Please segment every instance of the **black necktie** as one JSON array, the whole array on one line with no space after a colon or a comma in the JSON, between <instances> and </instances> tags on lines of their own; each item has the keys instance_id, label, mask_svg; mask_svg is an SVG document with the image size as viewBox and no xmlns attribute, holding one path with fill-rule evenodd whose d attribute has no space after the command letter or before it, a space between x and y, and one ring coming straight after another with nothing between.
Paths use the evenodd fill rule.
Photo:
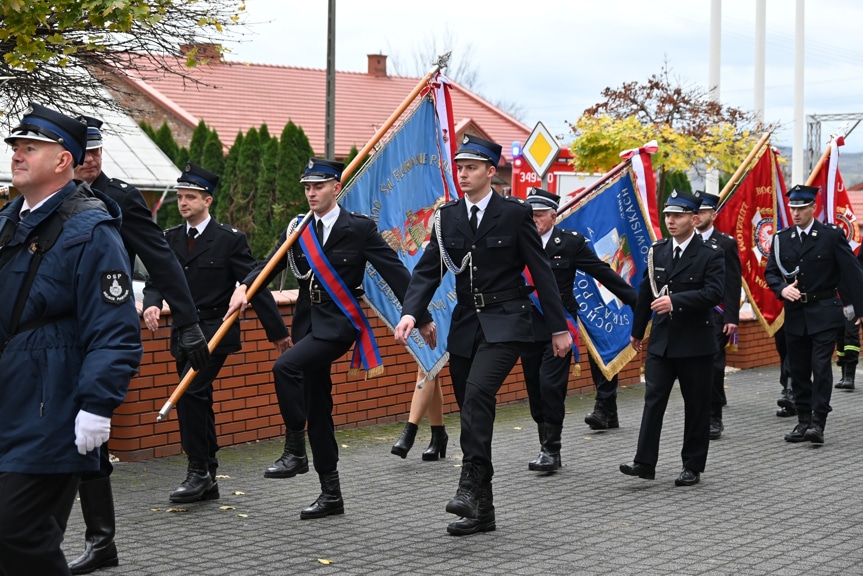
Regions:
<instances>
[{"instance_id":1,"label":"black necktie","mask_svg":"<svg viewBox=\"0 0 863 576\"><path fill-rule=\"evenodd\" d=\"M478 228L478 217L479 207L475 205L471 207L470 225L473 232L476 233Z\"/></svg>"},{"instance_id":2,"label":"black necktie","mask_svg":"<svg viewBox=\"0 0 863 576\"><path fill-rule=\"evenodd\" d=\"M324 243L324 225L322 219L318 219L316 222L316 235L319 242L322 246Z\"/></svg>"},{"instance_id":3,"label":"black necktie","mask_svg":"<svg viewBox=\"0 0 863 576\"><path fill-rule=\"evenodd\" d=\"M673 261L673 265L676 266L679 260L681 252L681 250L680 246L676 246L674 250Z\"/></svg>"},{"instance_id":4,"label":"black necktie","mask_svg":"<svg viewBox=\"0 0 863 576\"><path fill-rule=\"evenodd\" d=\"M194 247L196 239L198 232L196 228L193 227L188 230L187 237L187 252L191 252Z\"/></svg>"},{"instance_id":5,"label":"black necktie","mask_svg":"<svg viewBox=\"0 0 863 576\"><path fill-rule=\"evenodd\" d=\"M801 241L802 244L805 240L807 236L807 234L805 231L801 231L800 235Z\"/></svg>"},{"instance_id":6,"label":"black necktie","mask_svg":"<svg viewBox=\"0 0 863 576\"><path fill-rule=\"evenodd\" d=\"M21 219L21 220L26 217L30 213L30 209L25 209L20 212L19 219Z\"/></svg>"}]
</instances>

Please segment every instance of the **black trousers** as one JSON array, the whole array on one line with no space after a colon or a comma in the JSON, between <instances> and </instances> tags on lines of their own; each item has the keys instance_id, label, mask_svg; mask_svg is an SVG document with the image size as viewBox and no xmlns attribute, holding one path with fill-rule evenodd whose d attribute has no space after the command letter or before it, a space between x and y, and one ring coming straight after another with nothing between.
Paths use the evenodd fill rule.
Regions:
<instances>
[{"instance_id":1,"label":"black trousers","mask_svg":"<svg viewBox=\"0 0 863 576\"><path fill-rule=\"evenodd\" d=\"M337 342L321 340L309 333L277 358L273 368L275 387L280 408L286 428L293 431L302 431L308 422L309 443L313 452L315 470L320 474L336 471L338 459L338 448L335 438L332 410L333 406L332 395L331 365L350 349L354 342Z\"/></svg>"},{"instance_id":2,"label":"black trousers","mask_svg":"<svg viewBox=\"0 0 863 576\"><path fill-rule=\"evenodd\" d=\"M774 334L774 338L775 346L780 358L780 383L783 389L784 390L788 389L790 382L790 364L787 352L787 342L784 330L781 326Z\"/></svg>"},{"instance_id":3,"label":"black trousers","mask_svg":"<svg viewBox=\"0 0 863 576\"><path fill-rule=\"evenodd\" d=\"M558 357L554 355L552 344L550 340L522 344L521 349L521 359L526 389L528 396L531 416L537 424L546 423L562 426L565 414L565 402L568 386L572 354L571 350L565 357Z\"/></svg>"},{"instance_id":4,"label":"black trousers","mask_svg":"<svg viewBox=\"0 0 863 576\"><path fill-rule=\"evenodd\" d=\"M680 388L684 401L684 435L681 455L684 468L701 473L705 468L709 444L710 377L712 370L712 355L680 358L669 358L648 353L645 364L645 401L636 454L634 462L655 466L658 460L661 431L668 400L675 380L679 380Z\"/></svg>"},{"instance_id":5,"label":"black trousers","mask_svg":"<svg viewBox=\"0 0 863 576\"><path fill-rule=\"evenodd\" d=\"M61 575L70 574L61 546L69 515L75 499L79 478L73 474L22 474L5 472L0 474L0 576Z\"/></svg>"},{"instance_id":6,"label":"black trousers","mask_svg":"<svg viewBox=\"0 0 863 576\"><path fill-rule=\"evenodd\" d=\"M207 461L210 473L215 477L218 464L216 454L219 449L213 407L213 384L226 360L227 354L211 355L210 360L204 368L198 372L176 405L182 448L190 458ZM183 376L189 368L189 363L176 362L177 375Z\"/></svg>"},{"instance_id":7,"label":"black trousers","mask_svg":"<svg viewBox=\"0 0 863 576\"><path fill-rule=\"evenodd\" d=\"M809 334L797 335L785 331L790 372L790 377L793 383L794 401L798 414L820 413L825 415L831 411L830 401L833 387L832 356L836 342L836 329Z\"/></svg>"},{"instance_id":8,"label":"black trousers","mask_svg":"<svg viewBox=\"0 0 863 576\"><path fill-rule=\"evenodd\" d=\"M596 400L616 400L618 388L618 375L616 374L609 380L604 375L595 361L592 355L588 354L589 365L593 382L596 388Z\"/></svg>"},{"instance_id":9,"label":"black trousers","mask_svg":"<svg viewBox=\"0 0 863 576\"><path fill-rule=\"evenodd\" d=\"M482 334L482 330L478 328L471 357L454 355L450 352L450 370L455 395L461 411L461 434L460 439L464 462L471 462L484 468L487 482L493 476L492 455L491 447L496 407L496 394L518 359L522 348L523 342L488 343Z\"/></svg>"},{"instance_id":10,"label":"black trousers","mask_svg":"<svg viewBox=\"0 0 863 576\"><path fill-rule=\"evenodd\" d=\"M714 310L714 333L719 350L713 357L713 370L711 383L710 404L710 412L711 416L718 417L722 417L722 408L726 401L726 396L724 386L725 369L727 360L726 353L726 347L730 337L723 332L723 322L722 315Z\"/></svg>"}]
</instances>

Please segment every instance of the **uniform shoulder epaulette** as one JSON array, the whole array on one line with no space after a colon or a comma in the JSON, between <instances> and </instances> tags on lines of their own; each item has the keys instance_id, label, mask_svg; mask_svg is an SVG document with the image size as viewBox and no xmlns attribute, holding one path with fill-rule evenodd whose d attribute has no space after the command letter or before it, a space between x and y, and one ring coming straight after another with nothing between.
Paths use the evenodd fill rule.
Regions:
<instances>
[{"instance_id":1,"label":"uniform shoulder epaulette","mask_svg":"<svg viewBox=\"0 0 863 576\"><path fill-rule=\"evenodd\" d=\"M653 242L652 246L658 246L665 243L669 241L669 239L667 238L661 238Z\"/></svg>"},{"instance_id":2,"label":"uniform shoulder epaulette","mask_svg":"<svg viewBox=\"0 0 863 576\"><path fill-rule=\"evenodd\" d=\"M568 229L560 229L560 232L565 235L570 235L578 238L579 234L577 231Z\"/></svg>"},{"instance_id":3,"label":"uniform shoulder epaulette","mask_svg":"<svg viewBox=\"0 0 863 576\"><path fill-rule=\"evenodd\" d=\"M728 239L734 240L732 236L728 234L723 232L719 232L719 235Z\"/></svg>"},{"instance_id":4,"label":"uniform shoulder epaulette","mask_svg":"<svg viewBox=\"0 0 863 576\"><path fill-rule=\"evenodd\" d=\"M353 216L359 217L367 219L371 219L372 218L368 215L363 213L350 211L352 212L349 213Z\"/></svg>"},{"instance_id":5,"label":"uniform shoulder epaulette","mask_svg":"<svg viewBox=\"0 0 863 576\"><path fill-rule=\"evenodd\" d=\"M131 188L131 186L124 181L114 178L110 178L109 181L109 185L123 189Z\"/></svg>"},{"instance_id":6,"label":"uniform shoulder epaulette","mask_svg":"<svg viewBox=\"0 0 863 576\"><path fill-rule=\"evenodd\" d=\"M238 229L234 227L221 222L218 223L220 229L233 234L235 235L241 233Z\"/></svg>"},{"instance_id":7,"label":"uniform shoulder epaulette","mask_svg":"<svg viewBox=\"0 0 863 576\"><path fill-rule=\"evenodd\" d=\"M184 225L186 224L182 223L169 228L165 230L164 229L164 233L172 232L172 231L180 229L180 228L186 226Z\"/></svg>"},{"instance_id":8,"label":"uniform shoulder epaulette","mask_svg":"<svg viewBox=\"0 0 863 576\"><path fill-rule=\"evenodd\" d=\"M511 202L515 202L521 204L526 204L525 200L521 198L514 196L505 196L504 199L507 200Z\"/></svg>"},{"instance_id":9,"label":"uniform shoulder epaulette","mask_svg":"<svg viewBox=\"0 0 863 576\"><path fill-rule=\"evenodd\" d=\"M842 231L844 235L844 231L837 225L832 223L827 223L826 226L838 231Z\"/></svg>"},{"instance_id":10,"label":"uniform shoulder epaulette","mask_svg":"<svg viewBox=\"0 0 863 576\"><path fill-rule=\"evenodd\" d=\"M459 199L453 199L449 201L440 206L440 210L441 209L449 207L456 205L459 201Z\"/></svg>"}]
</instances>

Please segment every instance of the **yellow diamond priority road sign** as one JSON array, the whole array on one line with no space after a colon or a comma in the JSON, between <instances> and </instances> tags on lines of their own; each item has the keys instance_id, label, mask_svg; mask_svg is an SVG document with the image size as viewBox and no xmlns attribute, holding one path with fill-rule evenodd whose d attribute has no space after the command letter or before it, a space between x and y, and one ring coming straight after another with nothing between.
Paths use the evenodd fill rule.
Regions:
<instances>
[{"instance_id":1,"label":"yellow diamond priority road sign","mask_svg":"<svg viewBox=\"0 0 863 576\"><path fill-rule=\"evenodd\" d=\"M522 152L525 159L534 171L543 179L548 170L556 159L560 151L560 146L556 140L542 122L538 122L528 138Z\"/></svg>"}]
</instances>

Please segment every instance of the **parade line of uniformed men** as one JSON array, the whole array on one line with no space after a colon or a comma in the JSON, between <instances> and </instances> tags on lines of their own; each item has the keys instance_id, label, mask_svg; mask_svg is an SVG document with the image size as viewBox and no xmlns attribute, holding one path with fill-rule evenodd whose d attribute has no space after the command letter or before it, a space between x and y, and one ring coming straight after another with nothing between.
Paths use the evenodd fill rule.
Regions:
<instances>
[{"instance_id":1,"label":"parade line of uniformed men","mask_svg":"<svg viewBox=\"0 0 863 576\"><path fill-rule=\"evenodd\" d=\"M576 269L590 274L635 311L630 345L640 352L649 322L653 325L645 357L645 398L634 460L619 467L622 474L654 479L663 417L674 382L678 380L685 404L682 468L675 485L696 485L705 469L709 440L722 436L724 346L737 331L741 266L732 240L711 227L718 196L672 191L662 211L669 236L652 244L638 294L592 252L582 234L554 226L559 196L534 187L525 201L501 196L490 187L502 152L498 144L467 134L454 158L463 197L440 207L427 248L411 275L384 241L371 218L342 210L337 203L343 163L312 157L300 178L314 218L266 280L289 267L301 286L289 336L271 298L255 296L256 308L279 355L272 370L286 434L283 452L264 473L269 478L290 478L310 472L305 437L307 429L322 493L299 517L309 519L344 514L333 420L331 365L353 347L367 342L358 301L367 261L385 278L405 313L394 329L396 341L405 345L414 327L432 348L438 336L426 306L445 273L455 274L457 299L447 340L453 388L460 411L463 462L457 490L445 509L459 518L446 527L455 536L496 530L491 449L497 392L520 357L541 445L539 455L527 465L530 470L552 473L561 466L561 434L573 341L566 320L578 311L571 288ZM0 210L0 267L4 267L0 319L6 350L37 352L64 341L70 352L52 359L47 377L22 366L19 353L0 356L3 379L3 393L22 377L34 386L13 385L20 400L0 407L0 575L43 573L87 573L119 563L114 537L114 512L106 445L112 412L122 399L140 359L140 329L130 297L130 258L135 252L153 261L172 255L146 286L144 319L149 329L157 329L163 297L177 306L171 346L180 376L192 367L200 372L178 406L182 445L190 460L186 478L169 498L178 503L219 498L212 385L228 354L240 348L237 325L211 356L202 345L202 332L211 337L223 318L248 306L246 291L265 268L252 260L245 234L208 215L219 177L189 163L178 180L178 202L186 223L145 241L122 232L147 229L138 216L144 200L135 188L101 174L101 121L87 117L71 118L34 104L5 141L13 148L13 185L23 194ZM833 379L830 363L838 335L861 323L863 270L840 229L814 219L816 188L795 185L788 193L794 225L775 235L765 279L786 308L785 332L790 387L798 422L785 441L823 443ZM78 485L87 529L84 554L67 566L60 545ZM587 421L592 427L618 427L614 391L605 392ZM76 277L75 266L93 281L68 290L69 298L57 298L56 269ZM50 475L37 463L48 454L56 464ZM296 219L284 231L273 254L297 227ZM839 387L854 389L845 369ZM52 417L51 431L42 430L43 417ZM38 390L62 396L35 398ZM352 290L334 290L339 280ZM62 374L78 374L71 384Z\"/></svg>"}]
</instances>

